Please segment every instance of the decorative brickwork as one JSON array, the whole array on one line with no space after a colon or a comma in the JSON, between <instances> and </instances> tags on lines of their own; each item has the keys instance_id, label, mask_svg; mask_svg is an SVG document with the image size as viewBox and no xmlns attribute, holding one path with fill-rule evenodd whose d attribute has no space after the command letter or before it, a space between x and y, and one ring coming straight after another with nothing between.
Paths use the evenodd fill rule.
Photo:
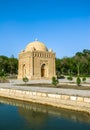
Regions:
<instances>
[{"instance_id":1,"label":"decorative brickwork","mask_svg":"<svg viewBox=\"0 0 90 130\"><path fill-rule=\"evenodd\" d=\"M51 49L48 51L47 47L42 43L38 41L33 41L35 42L29 43L26 47L26 49L21 52L20 51L19 58L18 74L18 79L21 79L26 76L27 77L30 79L50 79L54 76L56 76L55 63L55 54Z\"/></svg>"}]
</instances>

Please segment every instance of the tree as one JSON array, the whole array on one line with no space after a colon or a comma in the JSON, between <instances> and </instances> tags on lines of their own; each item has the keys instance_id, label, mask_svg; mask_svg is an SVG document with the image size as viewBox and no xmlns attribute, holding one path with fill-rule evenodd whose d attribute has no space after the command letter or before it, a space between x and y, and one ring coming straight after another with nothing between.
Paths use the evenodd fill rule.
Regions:
<instances>
[{"instance_id":1,"label":"tree","mask_svg":"<svg viewBox=\"0 0 90 130\"><path fill-rule=\"evenodd\" d=\"M90 55L90 50L86 49L83 50L83 55L86 56Z\"/></svg>"},{"instance_id":2,"label":"tree","mask_svg":"<svg viewBox=\"0 0 90 130\"><path fill-rule=\"evenodd\" d=\"M90 75L90 66L89 68L90 64L90 50L86 49L84 49L83 52L77 52L75 56L74 56L77 67L78 76L81 75Z\"/></svg>"},{"instance_id":3,"label":"tree","mask_svg":"<svg viewBox=\"0 0 90 130\"><path fill-rule=\"evenodd\" d=\"M18 60L15 58L14 58L13 54L9 59L9 62L10 74L17 74L18 66Z\"/></svg>"},{"instance_id":4,"label":"tree","mask_svg":"<svg viewBox=\"0 0 90 130\"><path fill-rule=\"evenodd\" d=\"M5 56L0 56L0 72L1 74L3 69L4 74L17 74L18 66L18 60L16 57L15 59L13 55L11 58L9 58Z\"/></svg>"},{"instance_id":5,"label":"tree","mask_svg":"<svg viewBox=\"0 0 90 130\"><path fill-rule=\"evenodd\" d=\"M77 74L79 78L80 73L80 69L81 61L82 53L81 52L77 52L75 56L75 60L77 69Z\"/></svg>"}]
</instances>

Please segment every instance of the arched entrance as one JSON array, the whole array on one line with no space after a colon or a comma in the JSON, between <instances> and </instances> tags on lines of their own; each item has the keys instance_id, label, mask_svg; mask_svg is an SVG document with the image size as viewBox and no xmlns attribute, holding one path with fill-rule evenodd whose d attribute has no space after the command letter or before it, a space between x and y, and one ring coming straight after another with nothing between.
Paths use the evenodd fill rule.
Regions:
<instances>
[{"instance_id":1,"label":"arched entrance","mask_svg":"<svg viewBox=\"0 0 90 130\"><path fill-rule=\"evenodd\" d=\"M41 69L41 77L45 77L47 75L45 73L46 69L46 65L44 64L42 64Z\"/></svg>"}]
</instances>

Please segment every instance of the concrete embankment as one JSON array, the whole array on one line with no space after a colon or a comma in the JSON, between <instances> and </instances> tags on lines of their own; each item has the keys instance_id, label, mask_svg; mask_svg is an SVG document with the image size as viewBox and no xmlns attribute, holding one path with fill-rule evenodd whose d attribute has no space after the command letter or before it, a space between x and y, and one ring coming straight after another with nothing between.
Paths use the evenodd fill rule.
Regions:
<instances>
[{"instance_id":1,"label":"concrete embankment","mask_svg":"<svg viewBox=\"0 0 90 130\"><path fill-rule=\"evenodd\" d=\"M20 100L31 102L33 102L43 104L51 105L56 107L67 108L65 109L70 109L78 111L82 111L86 112L90 114L90 97L75 95L62 94L58 93L60 94L55 93L36 91L32 90L34 91L28 90L21 90L13 88L12 89L10 88L0 88L0 96L3 97L15 99Z\"/></svg>"}]
</instances>

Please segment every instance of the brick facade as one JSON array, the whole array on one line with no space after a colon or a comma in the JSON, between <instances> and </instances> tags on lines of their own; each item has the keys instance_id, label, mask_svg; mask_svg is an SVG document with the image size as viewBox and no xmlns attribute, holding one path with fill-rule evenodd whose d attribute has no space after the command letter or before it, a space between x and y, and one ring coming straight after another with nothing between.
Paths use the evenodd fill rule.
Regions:
<instances>
[{"instance_id":1,"label":"brick facade","mask_svg":"<svg viewBox=\"0 0 90 130\"><path fill-rule=\"evenodd\" d=\"M28 77L30 79L50 79L54 76L56 76L55 63L55 54L52 50L48 51L44 44L38 41L34 41L36 42L29 43L26 48L26 50L22 51L19 55L19 60L18 75L18 79L22 79L24 77Z\"/></svg>"}]
</instances>

